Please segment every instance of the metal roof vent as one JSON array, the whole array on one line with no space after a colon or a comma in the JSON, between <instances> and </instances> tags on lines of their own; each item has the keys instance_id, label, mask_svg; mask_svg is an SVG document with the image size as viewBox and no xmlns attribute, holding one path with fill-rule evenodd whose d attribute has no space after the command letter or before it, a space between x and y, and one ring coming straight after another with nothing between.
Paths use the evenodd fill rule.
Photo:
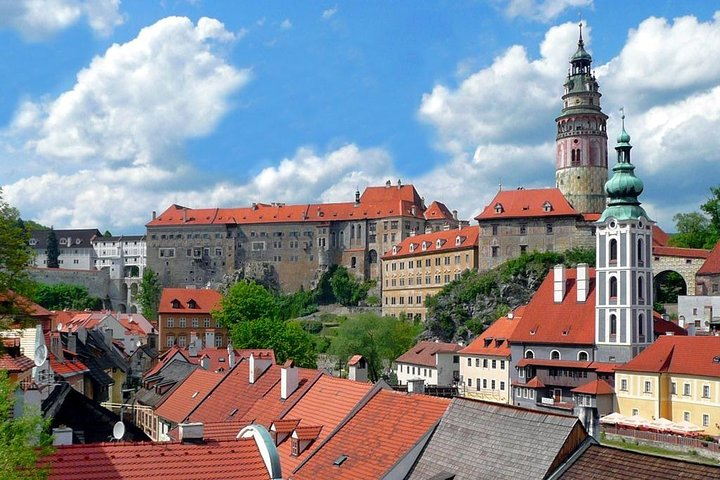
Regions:
<instances>
[{"instance_id":1,"label":"metal roof vent","mask_svg":"<svg viewBox=\"0 0 720 480\"><path fill-rule=\"evenodd\" d=\"M335 466L339 466L343 464L348 458L348 456L346 455L341 455L335 459L333 463Z\"/></svg>"}]
</instances>

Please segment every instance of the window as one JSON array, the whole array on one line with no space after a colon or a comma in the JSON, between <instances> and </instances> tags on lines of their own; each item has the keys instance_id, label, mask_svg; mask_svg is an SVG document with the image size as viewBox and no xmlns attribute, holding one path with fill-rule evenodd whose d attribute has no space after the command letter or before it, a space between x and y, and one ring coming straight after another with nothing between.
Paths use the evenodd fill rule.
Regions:
<instances>
[{"instance_id":1,"label":"window","mask_svg":"<svg viewBox=\"0 0 720 480\"><path fill-rule=\"evenodd\" d=\"M170 317L168 318L167 319L166 324L168 328L173 328L174 326L174 318Z\"/></svg>"},{"instance_id":2,"label":"window","mask_svg":"<svg viewBox=\"0 0 720 480\"><path fill-rule=\"evenodd\" d=\"M488 359L483 359L483 368L488 368Z\"/></svg>"},{"instance_id":3,"label":"window","mask_svg":"<svg viewBox=\"0 0 720 480\"><path fill-rule=\"evenodd\" d=\"M525 353L525 358L528 359L533 359L534 357L534 352L531 350L527 350Z\"/></svg>"},{"instance_id":4,"label":"window","mask_svg":"<svg viewBox=\"0 0 720 480\"><path fill-rule=\"evenodd\" d=\"M203 322L205 328L209 328L210 326L210 318L205 318Z\"/></svg>"},{"instance_id":5,"label":"window","mask_svg":"<svg viewBox=\"0 0 720 480\"><path fill-rule=\"evenodd\" d=\"M494 390L495 390L496 386L496 380L491 380L491 389Z\"/></svg>"},{"instance_id":6,"label":"window","mask_svg":"<svg viewBox=\"0 0 720 480\"><path fill-rule=\"evenodd\" d=\"M519 231L520 235L526 235L527 233L527 226L526 224L522 224L521 226L520 224Z\"/></svg>"},{"instance_id":7,"label":"window","mask_svg":"<svg viewBox=\"0 0 720 480\"><path fill-rule=\"evenodd\" d=\"M526 245L520 245L520 254L522 255L527 253L528 246Z\"/></svg>"},{"instance_id":8,"label":"window","mask_svg":"<svg viewBox=\"0 0 720 480\"><path fill-rule=\"evenodd\" d=\"M472 366L472 359L470 358L467 359L467 364L469 367Z\"/></svg>"},{"instance_id":9,"label":"window","mask_svg":"<svg viewBox=\"0 0 720 480\"><path fill-rule=\"evenodd\" d=\"M494 236L498 235L498 225L495 224L491 226L491 231Z\"/></svg>"},{"instance_id":10,"label":"window","mask_svg":"<svg viewBox=\"0 0 720 480\"><path fill-rule=\"evenodd\" d=\"M215 338L215 346L216 348L220 348L223 347L223 339L222 335L216 335Z\"/></svg>"},{"instance_id":11,"label":"window","mask_svg":"<svg viewBox=\"0 0 720 480\"><path fill-rule=\"evenodd\" d=\"M178 327L181 328L185 328L186 326L186 318L184 317L180 317L178 323Z\"/></svg>"},{"instance_id":12,"label":"window","mask_svg":"<svg viewBox=\"0 0 720 480\"><path fill-rule=\"evenodd\" d=\"M686 396L690 396L691 394L691 388L689 383L685 383L684 386L683 395Z\"/></svg>"},{"instance_id":13,"label":"window","mask_svg":"<svg viewBox=\"0 0 720 480\"><path fill-rule=\"evenodd\" d=\"M644 264L644 256L643 241L640 237L637 241L637 261L639 266L643 266Z\"/></svg>"},{"instance_id":14,"label":"window","mask_svg":"<svg viewBox=\"0 0 720 480\"><path fill-rule=\"evenodd\" d=\"M671 382L671 395L677 395L677 386L676 382Z\"/></svg>"},{"instance_id":15,"label":"window","mask_svg":"<svg viewBox=\"0 0 720 480\"><path fill-rule=\"evenodd\" d=\"M252 242L251 247L252 250L255 251L260 251L265 250L265 242L259 241L261 242Z\"/></svg>"},{"instance_id":16,"label":"window","mask_svg":"<svg viewBox=\"0 0 720 480\"><path fill-rule=\"evenodd\" d=\"M617 277L613 276L610 276L609 281L609 296L611 301L617 298L618 290L618 284Z\"/></svg>"},{"instance_id":17,"label":"window","mask_svg":"<svg viewBox=\"0 0 720 480\"><path fill-rule=\"evenodd\" d=\"M175 343L175 337L172 335L168 335L166 338L166 347L172 347Z\"/></svg>"},{"instance_id":18,"label":"window","mask_svg":"<svg viewBox=\"0 0 720 480\"><path fill-rule=\"evenodd\" d=\"M491 367L492 369L496 369L497 362L494 358L492 361L492 365Z\"/></svg>"},{"instance_id":19,"label":"window","mask_svg":"<svg viewBox=\"0 0 720 480\"><path fill-rule=\"evenodd\" d=\"M491 248L492 256L493 258L497 258L499 255L499 246L492 246Z\"/></svg>"},{"instance_id":20,"label":"window","mask_svg":"<svg viewBox=\"0 0 720 480\"><path fill-rule=\"evenodd\" d=\"M684 421L688 422L692 421L690 419L690 412L686 411L684 412L683 413L683 417Z\"/></svg>"},{"instance_id":21,"label":"window","mask_svg":"<svg viewBox=\"0 0 720 480\"><path fill-rule=\"evenodd\" d=\"M546 226L546 234L553 234L553 225L551 223L547 223Z\"/></svg>"},{"instance_id":22,"label":"window","mask_svg":"<svg viewBox=\"0 0 720 480\"><path fill-rule=\"evenodd\" d=\"M468 387L472 387L472 378L469 378L468 377L467 382Z\"/></svg>"},{"instance_id":23,"label":"window","mask_svg":"<svg viewBox=\"0 0 720 480\"><path fill-rule=\"evenodd\" d=\"M170 258L175 257L175 248L160 248L159 251L159 257L162 258Z\"/></svg>"},{"instance_id":24,"label":"window","mask_svg":"<svg viewBox=\"0 0 720 480\"><path fill-rule=\"evenodd\" d=\"M589 360L589 356L587 352L583 351L579 351L581 352L578 352L578 361L583 361L587 362Z\"/></svg>"},{"instance_id":25,"label":"window","mask_svg":"<svg viewBox=\"0 0 720 480\"><path fill-rule=\"evenodd\" d=\"M637 409L632 409L632 414L633 416L638 415L639 415L639 410Z\"/></svg>"},{"instance_id":26,"label":"window","mask_svg":"<svg viewBox=\"0 0 720 480\"><path fill-rule=\"evenodd\" d=\"M178 338L178 346L183 347L185 347L187 342L186 340L186 336L184 335L180 335Z\"/></svg>"},{"instance_id":27,"label":"window","mask_svg":"<svg viewBox=\"0 0 720 480\"><path fill-rule=\"evenodd\" d=\"M609 260L611 265L615 265L617 262L617 252L618 248L617 241L616 239L611 239L609 243Z\"/></svg>"},{"instance_id":28,"label":"window","mask_svg":"<svg viewBox=\"0 0 720 480\"><path fill-rule=\"evenodd\" d=\"M500 381L500 389L501 391L505 391L505 383L504 381Z\"/></svg>"},{"instance_id":29,"label":"window","mask_svg":"<svg viewBox=\"0 0 720 480\"><path fill-rule=\"evenodd\" d=\"M500 363L500 369L503 370L505 369L505 360L501 360Z\"/></svg>"},{"instance_id":30,"label":"window","mask_svg":"<svg viewBox=\"0 0 720 480\"><path fill-rule=\"evenodd\" d=\"M702 398L706 398L709 399L710 397L710 385L703 385L702 390Z\"/></svg>"},{"instance_id":31,"label":"window","mask_svg":"<svg viewBox=\"0 0 720 480\"><path fill-rule=\"evenodd\" d=\"M524 368L520 368L518 371L518 374L519 378L525 378L525 370Z\"/></svg>"},{"instance_id":32,"label":"window","mask_svg":"<svg viewBox=\"0 0 720 480\"><path fill-rule=\"evenodd\" d=\"M638 277L638 298L642 301L644 298L644 279L642 276Z\"/></svg>"},{"instance_id":33,"label":"window","mask_svg":"<svg viewBox=\"0 0 720 480\"><path fill-rule=\"evenodd\" d=\"M702 417L702 426L704 427L708 427L709 425L709 415L707 414L703 414Z\"/></svg>"},{"instance_id":34,"label":"window","mask_svg":"<svg viewBox=\"0 0 720 480\"><path fill-rule=\"evenodd\" d=\"M621 383L620 388L621 391L627 391L628 387L627 379L621 379Z\"/></svg>"},{"instance_id":35,"label":"window","mask_svg":"<svg viewBox=\"0 0 720 480\"><path fill-rule=\"evenodd\" d=\"M560 352L557 350L552 350L551 353L551 360L560 360L561 358Z\"/></svg>"},{"instance_id":36,"label":"window","mask_svg":"<svg viewBox=\"0 0 720 480\"><path fill-rule=\"evenodd\" d=\"M652 382L650 381L645 381L644 384L644 393L652 393Z\"/></svg>"},{"instance_id":37,"label":"window","mask_svg":"<svg viewBox=\"0 0 720 480\"><path fill-rule=\"evenodd\" d=\"M453 363L455 364L459 364L459 357L458 355L454 355L453 358Z\"/></svg>"},{"instance_id":38,"label":"window","mask_svg":"<svg viewBox=\"0 0 720 480\"><path fill-rule=\"evenodd\" d=\"M483 379L483 389L487 389L487 379Z\"/></svg>"},{"instance_id":39,"label":"window","mask_svg":"<svg viewBox=\"0 0 720 480\"><path fill-rule=\"evenodd\" d=\"M611 314L610 317L610 335L613 336L617 335L617 318L615 314Z\"/></svg>"},{"instance_id":40,"label":"window","mask_svg":"<svg viewBox=\"0 0 720 480\"><path fill-rule=\"evenodd\" d=\"M481 359L477 358L475 360L475 367L480 367L480 360Z\"/></svg>"}]
</instances>

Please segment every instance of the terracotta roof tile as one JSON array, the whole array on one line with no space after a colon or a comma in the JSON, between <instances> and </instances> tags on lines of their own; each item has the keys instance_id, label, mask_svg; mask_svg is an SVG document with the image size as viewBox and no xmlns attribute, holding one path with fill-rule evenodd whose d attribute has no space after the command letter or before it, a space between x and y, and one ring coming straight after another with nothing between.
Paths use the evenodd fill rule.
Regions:
<instances>
[{"instance_id":1,"label":"terracotta roof tile","mask_svg":"<svg viewBox=\"0 0 720 480\"><path fill-rule=\"evenodd\" d=\"M541 388L545 388L545 385L536 377L534 377L523 386L525 386L529 388L537 389Z\"/></svg>"},{"instance_id":2,"label":"terracotta roof tile","mask_svg":"<svg viewBox=\"0 0 720 480\"><path fill-rule=\"evenodd\" d=\"M463 347L455 343L451 343L427 341L421 341L395 360L397 362L434 367L436 366L436 354L441 353L455 353L460 351Z\"/></svg>"},{"instance_id":3,"label":"terracotta roof tile","mask_svg":"<svg viewBox=\"0 0 720 480\"><path fill-rule=\"evenodd\" d=\"M720 377L720 336L677 336L673 335L660 337L631 361L617 368L618 371L659 372L665 372L675 374Z\"/></svg>"},{"instance_id":4,"label":"terracotta roof tile","mask_svg":"<svg viewBox=\"0 0 720 480\"><path fill-rule=\"evenodd\" d=\"M163 288L161 297L158 308L158 314L208 314L218 307L222 296L219 292L210 289ZM189 303L195 301L196 308L189 308ZM173 307L173 300L179 301L178 308Z\"/></svg>"},{"instance_id":5,"label":"terracotta roof tile","mask_svg":"<svg viewBox=\"0 0 720 480\"><path fill-rule=\"evenodd\" d=\"M454 220L454 216L450 211L445 204L434 200L424 213L425 220L434 220L439 219Z\"/></svg>"},{"instance_id":6,"label":"terracotta roof tile","mask_svg":"<svg viewBox=\"0 0 720 480\"><path fill-rule=\"evenodd\" d=\"M545 189L524 189L500 191L475 219L479 221L507 218L542 217L567 216L576 216L581 215L570 204L559 189L555 188ZM546 202L550 205L549 210L545 208Z\"/></svg>"},{"instance_id":7,"label":"terracotta roof tile","mask_svg":"<svg viewBox=\"0 0 720 480\"><path fill-rule=\"evenodd\" d=\"M653 225L652 229L653 231L653 245L664 246L668 244L670 237L662 228L657 225Z\"/></svg>"},{"instance_id":8,"label":"terracotta roof tile","mask_svg":"<svg viewBox=\"0 0 720 480\"><path fill-rule=\"evenodd\" d=\"M181 423L195 407L204 399L207 394L223 377L219 374L200 369L196 369L166 398L160 406L156 408L155 414L173 423Z\"/></svg>"},{"instance_id":9,"label":"terracotta roof tile","mask_svg":"<svg viewBox=\"0 0 720 480\"><path fill-rule=\"evenodd\" d=\"M207 347L198 351L196 356L190 356L188 348L181 349L183 355L187 360L190 363L199 365L202 357L204 356L209 359L207 370L213 372L222 371L226 371L230 370L227 348L217 347ZM258 358L271 358L273 363L275 363L274 351L271 349L235 349L235 360L236 364L241 358L247 360L252 353Z\"/></svg>"},{"instance_id":10,"label":"terracotta roof tile","mask_svg":"<svg viewBox=\"0 0 720 480\"><path fill-rule=\"evenodd\" d=\"M287 434L292 432L297 426L300 420L296 419L279 419L281 420L276 420L272 422L271 428L278 433L285 433Z\"/></svg>"},{"instance_id":11,"label":"terracotta roof tile","mask_svg":"<svg viewBox=\"0 0 720 480\"><path fill-rule=\"evenodd\" d=\"M615 393L614 389L609 383L601 379L597 379L582 385L571 390L572 392L577 393L595 395L610 395Z\"/></svg>"},{"instance_id":12,"label":"terracotta roof tile","mask_svg":"<svg viewBox=\"0 0 720 480\"><path fill-rule=\"evenodd\" d=\"M342 479L346 480L382 478L387 471L413 448L428 431L436 425L449 405L448 399L419 395L409 395L386 390L380 390L324 443L312 453L308 460L290 474L290 479ZM342 455L348 457L338 466L333 463Z\"/></svg>"},{"instance_id":13,"label":"terracotta roof tile","mask_svg":"<svg viewBox=\"0 0 720 480\"><path fill-rule=\"evenodd\" d=\"M528 304L515 330L510 339L511 343L555 343L585 345L593 345L595 338L595 269L590 268L588 272L588 292L585 303L576 302L576 269L565 269L566 285L566 293L561 303L554 303L554 270L550 271Z\"/></svg>"},{"instance_id":14,"label":"terracotta roof tile","mask_svg":"<svg viewBox=\"0 0 720 480\"><path fill-rule=\"evenodd\" d=\"M703 249L685 248L666 246L653 246L652 251L655 256L679 257L686 258L696 258L707 259L710 255L710 251Z\"/></svg>"},{"instance_id":15,"label":"terracotta roof tile","mask_svg":"<svg viewBox=\"0 0 720 480\"><path fill-rule=\"evenodd\" d=\"M522 306L515 309L512 313L512 319L507 316L499 318L466 347L459 351L460 354L473 355L489 355L506 357L511 354L508 341L518 324L526 308Z\"/></svg>"},{"instance_id":16,"label":"terracotta roof tile","mask_svg":"<svg viewBox=\"0 0 720 480\"><path fill-rule=\"evenodd\" d=\"M57 447L56 451L44 460L50 465L49 480L78 480L82 479L107 480L121 478L127 480L145 480L150 476L158 478L171 478L175 480L197 480L221 478L241 480L251 480L268 479L269 475L256 443L252 438L225 442L208 441L201 444L167 442L163 443L106 443L84 444Z\"/></svg>"},{"instance_id":17,"label":"terracotta roof tile","mask_svg":"<svg viewBox=\"0 0 720 480\"><path fill-rule=\"evenodd\" d=\"M383 260L388 260L398 258L449 251L470 249L477 247L478 243L479 230L479 226L468 226L461 229L452 229L417 235L406 238L392 249L383 255Z\"/></svg>"},{"instance_id":18,"label":"terracotta roof tile","mask_svg":"<svg viewBox=\"0 0 720 480\"><path fill-rule=\"evenodd\" d=\"M294 429L293 436L300 440L316 440L319 436L324 426L299 426Z\"/></svg>"},{"instance_id":19,"label":"terracotta roof tile","mask_svg":"<svg viewBox=\"0 0 720 480\"><path fill-rule=\"evenodd\" d=\"M363 358L362 355L354 355L348 362L348 366L352 366L357 364Z\"/></svg>"},{"instance_id":20,"label":"terracotta roof tile","mask_svg":"<svg viewBox=\"0 0 720 480\"><path fill-rule=\"evenodd\" d=\"M28 371L34 367L34 361L29 358L22 355L15 357L3 352L0 356L0 370L5 370L11 373L20 373Z\"/></svg>"},{"instance_id":21,"label":"terracotta roof tile","mask_svg":"<svg viewBox=\"0 0 720 480\"><path fill-rule=\"evenodd\" d=\"M687 336L688 334L687 330L686 330L673 322L669 320L665 320L661 315L654 311L653 319L654 325L654 334L657 336L662 335L666 335L669 333L674 335Z\"/></svg>"},{"instance_id":22,"label":"terracotta roof tile","mask_svg":"<svg viewBox=\"0 0 720 480\"><path fill-rule=\"evenodd\" d=\"M698 271L696 275L720 274L720 242L718 242L712 250L710 254L704 263Z\"/></svg>"}]
</instances>

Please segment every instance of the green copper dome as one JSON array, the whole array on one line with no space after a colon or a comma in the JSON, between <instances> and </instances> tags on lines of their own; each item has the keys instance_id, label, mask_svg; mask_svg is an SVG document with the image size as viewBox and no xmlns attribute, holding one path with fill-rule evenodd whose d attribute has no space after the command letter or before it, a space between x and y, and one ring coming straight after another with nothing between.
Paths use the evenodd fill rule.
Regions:
<instances>
[{"instance_id":1,"label":"green copper dome","mask_svg":"<svg viewBox=\"0 0 720 480\"><path fill-rule=\"evenodd\" d=\"M638 199L644 188L643 182L634 174L635 166L630 163L630 137L624 126L624 113L622 119L622 130L618 138L618 144L615 148L618 153L618 162L613 168L613 176L605 183L605 188L608 198L608 203L598 222L604 222L607 218L612 217L618 220L632 220L641 217L649 218Z\"/></svg>"},{"instance_id":2,"label":"green copper dome","mask_svg":"<svg viewBox=\"0 0 720 480\"><path fill-rule=\"evenodd\" d=\"M578 47L576 51L570 59L570 62L573 63L577 61L583 61L589 63L592 61L592 57L584 48L584 42L582 36L582 24L579 24L580 31L578 43Z\"/></svg>"}]
</instances>

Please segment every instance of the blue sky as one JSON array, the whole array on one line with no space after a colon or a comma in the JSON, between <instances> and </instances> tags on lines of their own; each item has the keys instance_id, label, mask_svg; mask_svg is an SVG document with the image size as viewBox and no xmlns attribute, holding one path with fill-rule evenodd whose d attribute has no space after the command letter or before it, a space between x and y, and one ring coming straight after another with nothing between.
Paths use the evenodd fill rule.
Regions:
<instances>
[{"instance_id":1,"label":"blue sky","mask_svg":"<svg viewBox=\"0 0 720 480\"><path fill-rule=\"evenodd\" d=\"M40 0L33 2L0 0L0 181L5 199L20 209L23 216L60 228L96 227L118 233L141 233L153 210L162 211L174 202L193 207L249 205L253 201L300 203L315 201L351 201L355 189L392 179L414 184L429 203L436 198L469 219L487 205L501 182L504 188L554 186L554 126L569 55L575 50L578 22L585 22L586 43L593 57L609 123L611 149L618 129L618 107L625 106L637 172L647 185L642 198L650 215L672 232L674 213L696 210L719 180L720 114L720 15L714 2L551 0L305 2L301 1L117 0Z\"/></svg>"}]
</instances>

